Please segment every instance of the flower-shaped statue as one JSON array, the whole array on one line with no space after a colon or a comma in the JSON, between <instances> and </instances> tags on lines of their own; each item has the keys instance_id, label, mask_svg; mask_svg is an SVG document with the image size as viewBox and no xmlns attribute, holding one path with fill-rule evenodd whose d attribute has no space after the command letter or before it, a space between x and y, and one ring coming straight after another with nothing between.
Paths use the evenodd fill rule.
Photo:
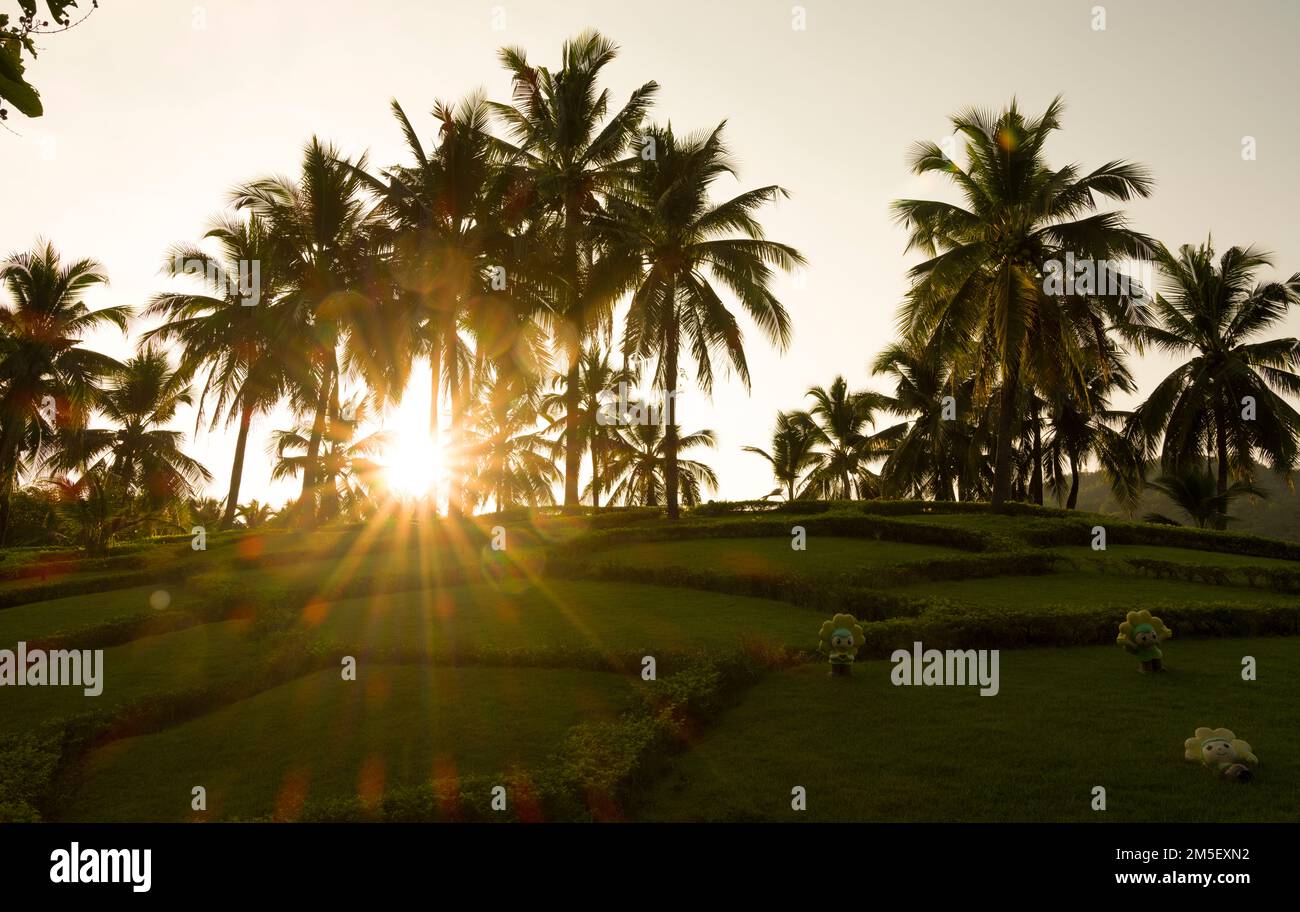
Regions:
<instances>
[{"instance_id":1,"label":"flower-shaped statue","mask_svg":"<svg viewBox=\"0 0 1300 912\"><path fill-rule=\"evenodd\" d=\"M1185 741L1185 759L1202 762L1206 768L1215 770L1222 777L1242 783L1249 782L1253 777L1252 767L1259 763L1248 742L1237 738L1231 730L1224 728L1197 727L1194 736Z\"/></svg>"},{"instance_id":2,"label":"flower-shaped statue","mask_svg":"<svg viewBox=\"0 0 1300 912\"><path fill-rule=\"evenodd\" d=\"M824 622L819 631L820 642L819 647L822 652L828 653L832 676L850 676L858 649L866 641L862 628L852 614L836 614L832 619Z\"/></svg>"},{"instance_id":3,"label":"flower-shaped statue","mask_svg":"<svg viewBox=\"0 0 1300 912\"><path fill-rule=\"evenodd\" d=\"M1130 611L1124 622L1119 625L1119 633L1116 642L1128 652L1135 655L1140 661L1139 670L1144 673L1151 671L1158 672L1163 670L1163 654L1159 647L1160 642L1173 636L1172 631L1166 627L1160 618L1152 616L1149 610L1144 609L1139 611Z\"/></svg>"}]
</instances>

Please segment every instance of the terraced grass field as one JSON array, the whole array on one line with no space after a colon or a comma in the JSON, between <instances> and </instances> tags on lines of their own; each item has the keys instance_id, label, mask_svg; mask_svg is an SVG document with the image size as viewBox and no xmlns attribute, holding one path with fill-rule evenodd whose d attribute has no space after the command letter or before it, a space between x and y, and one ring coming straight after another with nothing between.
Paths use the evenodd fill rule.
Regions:
<instances>
[{"instance_id":1,"label":"terraced grass field","mask_svg":"<svg viewBox=\"0 0 1300 912\"><path fill-rule=\"evenodd\" d=\"M1027 510L1022 517L973 512L876 515L843 503L826 512L665 520L621 514L508 521L505 551L490 547L493 520L217 536L199 553L187 541L137 545L91 563L61 554L46 560L26 553L1 562L0 650L27 643L103 651L104 694L91 698L75 687L0 687L0 820L443 819L688 820L1296 820L1300 803L1300 741L1293 708L1300 702L1300 596L1289 590L1300 547L1260 539L1129 524L1106 553L1089 548L1091 517ZM951 646L1000 648L1000 692L983 698L971 687L893 686L889 652L911 647L918 630ZM1182 759L1182 742L1198 725L1227 726L1253 745L1261 760L1257 781L1245 788L1222 782ZM1175 629L1163 675L1140 675L1113 638L1125 611L1153 606L1170 613ZM866 642L853 680L831 679L817 650L821 621L845 608L865 617ZM491 807L491 782L511 792L506 812ZM1090 810L1092 788L1107 788L1107 812ZM808 528L806 551L790 547L794 524ZM807 789L807 810L791 810L792 787ZM207 809L191 808L191 789L206 788ZM1246 656L1254 658L1255 680L1242 679Z\"/></svg>"}]
</instances>

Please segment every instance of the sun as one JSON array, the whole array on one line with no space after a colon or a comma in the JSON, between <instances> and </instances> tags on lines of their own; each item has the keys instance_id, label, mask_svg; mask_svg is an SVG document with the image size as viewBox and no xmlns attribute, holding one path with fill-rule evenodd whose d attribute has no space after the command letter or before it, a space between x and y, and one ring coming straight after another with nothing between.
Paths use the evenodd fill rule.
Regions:
<instances>
[{"instance_id":1,"label":"sun","mask_svg":"<svg viewBox=\"0 0 1300 912\"><path fill-rule=\"evenodd\" d=\"M394 439L385 454L385 474L388 489L396 495L407 498L420 499L436 494L441 480L441 464L440 455L427 427L415 428L400 426L394 430Z\"/></svg>"}]
</instances>

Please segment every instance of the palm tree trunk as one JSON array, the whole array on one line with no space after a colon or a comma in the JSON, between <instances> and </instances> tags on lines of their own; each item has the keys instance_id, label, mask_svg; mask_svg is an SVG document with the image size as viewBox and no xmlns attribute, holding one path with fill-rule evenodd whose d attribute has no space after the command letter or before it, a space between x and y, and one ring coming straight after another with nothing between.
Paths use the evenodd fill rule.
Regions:
<instances>
[{"instance_id":1,"label":"palm tree trunk","mask_svg":"<svg viewBox=\"0 0 1300 912\"><path fill-rule=\"evenodd\" d=\"M431 457L436 463L443 457L439 450L440 425L441 354L441 341L435 337L430 349L430 427ZM439 471L432 472L432 485L429 493L433 514L437 515Z\"/></svg>"},{"instance_id":2,"label":"palm tree trunk","mask_svg":"<svg viewBox=\"0 0 1300 912\"><path fill-rule=\"evenodd\" d=\"M592 490L593 512L599 512L601 508L600 499L601 490L600 485L599 446L594 435L591 443L592 465Z\"/></svg>"},{"instance_id":3,"label":"palm tree trunk","mask_svg":"<svg viewBox=\"0 0 1300 912\"><path fill-rule=\"evenodd\" d=\"M566 413L565 436L565 483L564 506L566 510L573 510L580 505L579 477L582 452L581 439L577 422L577 418L580 407L580 349L576 346L570 351L566 377L565 404Z\"/></svg>"},{"instance_id":4,"label":"palm tree trunk","mask_svg":"<svg viewBox=\"0 0 1300 912\"><path fill-rule=\"evenodd\" d=\"M1215 413L1217 461L1217 494L1222 498L1227 492L1229 485L1229 468L1226 417L1226 411L1221 402L1216 406ZM1222 530L1227 528L1226 507L1226 500L1224 512L1216 516L1214 525L1216 529Z\"/></svg>"},{"instance_id":5,"label":"palm tree trunk","mask_svg":"<svg viewBox=\"0 0 1300 912\"><path fill-rule=\"evenodd\" d=\"M678 357L678 331L674 309L667 332L665 370L666 405L665 412L665 455L666 459L665 478L667 517L671 520L677 519L679 515L678 436L675 401L677 389ZM675 301L671 284L669 290L669 301Z\"/></svg>"},{"instance_id":6,"label":"palm tree trunk","mask_svg":"<svg viewBox=\"0 0 1300 912\"><path fill-rule=\"evenodd\" d=\"M1039 506L1043 506L1043 455L1041 431L1041 423L1038 410L1035 406L1032 418L1032 458L1030 486L1030 499Z\"/></svg>"},{"instance_id":7,"label":"palm tree trunk","mask_svg":"<svg viewBox=\"0 0 1300 912\"><path fill-rule=\"evenodd\" d=\"M231 473L229 491L224 512L218 528L223 531L232 528L237 509L244 465L247 441L251 425L252 415L252 405L245 403L241 410L239 427Z\"/></svg>"},{"instance_id":8,"label":"palm tree trunk","mask_svg":"<svg viewBox=\"0 0 1300 912\"><path fill-rule=\"evenodd\" d=\"M0 433L0 547L6 546L11 512L11 498L17 474L17 434L11 432L11 422L6 422L3 433Z\"/></svg>"},{"instance_id":9,"label":"palm tree trunk","mask_svg":"<svg viewBox=\"0 0 1300 912\"><path fill-rule=\"evenodd\" d=\"M316 498L319 481L317 469L325 426L326 415L334 383L336 365L330 368L322 378L304 468L303 486L299 501L303 522L307 525L314 525L316 516Z\"/></svg>"},{"instance_id":10,"label":"palm tree trunk","mask_svg":"<svg viewBox=\"0 0 1300 912\"><path fill-rule=\"evenodd\" d=\"M1076 508L1080 484L1080 474L1077 454L1071 452L1069 455L1071 474L1071 485L1065 509L1072 510Z\"/></svg>"},{"instance_id":11,"label":"palm tree trunk","mask_svg":"<svg viewBox=\"0 0 1300 912\"><path fill-rule=\"evenodd\" d=\"M463 445L464 441L463 416L463 399L459 374L458 340L453 313L450 326L446 328L448 349L447 358L448 381L451 401L451 416L450 433L452 440L452 470L448 476L448 516L462 516L464 511L464 492L465 474Z\"/></svg>"},{"instance_id":12,"label":"palm tree trunk","mask_svg":"<svg viewBox=\"0 0 1300 912\"><path fill-rule=\"evenodd\" d=\"M1008 498L1011 488L1011 460L1013 445L1012 433L1015 405L1019 390L1019 380L1020 366L1017 358L1016 363L1005 366L999 409L993 490L991 497L991 505L994 510L1000 510Z\"/></svg>"}]
</instances>

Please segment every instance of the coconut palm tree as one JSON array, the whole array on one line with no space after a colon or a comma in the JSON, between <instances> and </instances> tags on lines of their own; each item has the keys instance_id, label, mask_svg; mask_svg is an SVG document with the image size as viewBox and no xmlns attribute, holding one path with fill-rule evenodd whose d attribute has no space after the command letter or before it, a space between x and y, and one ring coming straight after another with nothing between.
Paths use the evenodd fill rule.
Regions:
<instances>
[{"instance_id":1,"label":"coconut palm tree","mask_svg":"<svg viewBox=\"0 0 1300 912\"><path fill-rule=\"evenodd\" d=\"M320 519L328 520L344 515L354 521L361 519L369 512L373 502L371 491L382 478L382 467L373 458L390 444L392 436L384 432L375 432L357 440L356 431L368 419L368 409L358 397L353 397L327 412L320 450L313 456L310 447L312 426L300 426L272 432L267 452L275 459L271 476L273 481L297 477L311 469L319 481Z\"/></svg>"},{"instance_id":2,"label":"coconut palm tree","mask_svg":"<svg viewBox=\"0 0 1300 912\"><path fill-rule=\"evenodd\" d=\"M49 242L38 242L33 250L12 255L0 265L0 282L8 291L12 302L0 306L0 546L4 545L8 529L10 497L26 459L37 459L53 438L58 417L69 409L83 411L93 404L101 378L121 366L115 359L81 346L83 335L107 324L125 330L131 311L125 305L89 310L82 296L107 280L102 266L89 258L65 263Z\"/></svg>"},{"instance_id":3,"label":"coconut palm tree","mask_svg":"<svg viewBox=\"0 0 1300 912\"><path fill-rule=\"evenodd\" d=\"M638 378L635 370L612 366L608 350L590 344L583 354L578 376L580 387L577 409L571 410L566 388L569 376L568 372L556 374L553 391L542 396L539 406L540 415L548 421L547 430L558 430L559 434L555 441L555 459L563 459L568 451L568 437L571 432L579 437L582 452L590 452L592 467L592 479L589 489L594 510L601 509L603 468L607 454L611 452L612 441L624 416L618 414L621 403L632 398Z\"/></svg>"},{"instance_id":4,"label":"coconut palm tree","mask_svg":"<svg viewBox=\"0 0 1300 912\"><path fill-rule=\"evenodd\" d=\"M1158 323L1126 328L1137 343L1186 360L1160 382L1135 413L1135 419L1152 451L1163 434L1159 458L1167 471L1175 472L1201 460L1217 462L1217 495L1227 495L1231 474L1250 480L1256 458L1287 475L1296 467L1300 415L1282 396L1300 394L1300 342L1295 338L1261 338L1282 321L1290 307L1300 302L1300 272L1283 282L1255 282L1256 272L1272 264L1269 256L1252 247L1232 247L1216 261L1211 240L1200 246L1184 245L1176 254L1161 245L1156 257L1164 282L1154 305Z\"/></svg>"},{"instance_id":5,"label":"coconut palm tree","mask_svg":"<svg viewBox=\"0 0 1300 912\"><path fill-rule=\"evenodd\" d=\"M75 480L64 476L43 480L42 485L56 496L58 514L64 525L71 528L77 545L93 556L105 554L115 539L155 524L167 525L165 505L144 503L142 509L134 509L123 490L118 477L114 474L105 460L100 460L85 468Z\"/></svg>"},{"instance_id":6,"label":"coconut palm tree","mask_svg":"<svg viewBox=\"0 0 1300 912\"><path fill-rule=\"evenodd\" d=\"M199 395L195 431L203 423L207 404L212 399L211 431L222 425L239 424L225 505L218 524L221 530L232 528L236 517L249 435L254 418L267 413L291 391L311 385L311 367L307 349L296 330L296 311L281 301L287 282L265 220L255 214L243 220L224 218L215 220L204 237L217 243L219 252L214 256L194 245L177 245L164 268L172 276L200 273L206 286L202 292L167 292L153 296L143 316L164 318L165 322L141 336L142 344L158 341L175 343L181 352L179 375L188 376L207 370ZM251 277L256 277L256 299L251 296Z\"/></svg>"},{"instance_id":7,"label":"coconut palm tree","mask_svg":"<svg viewBox=\"0 0 1300 912\"><path fill-rule=\"evenodd\" d=\"M622 345L626 357L657 358L655 381L665 394L666 501L669 519L678 516L678 487L676 401L683 347L694 364L696 384L707 394L713 389L713 357L722 356L748 389L749 375L740 322L724 301L721 292L729 293L768 339L784 350L791 336L790 318L770 288L775 269L792 269L805 261L793 247L766 239L755 213L763 206L787 194L775 184L749 190L718 204L711 201L711 190L717 178L737 173L720 126L708 133L680 138L669 127L649 131L655 155L638 160L635 178L609 205L609 215L602 225L618 249L631 252L639 262Z\"/></svg>"},{"instance_id":8,"label":"coconut palm tree","mask_svg":"<svg viewBox=\"0 0 1300 912\"><path fill-rule=\"evenodd\" d=\"M891 377L895 391L880 403L881 410L909 419L882 431L876 436L889 453L880 471L886 494L932 498L936 501L953 500L955 484L959 500L978 490L985 459L980 430L982 416L977 414L973 402L973 381L960 372L952 359L939 346L915 335L887 346L870 365L873 374Z\"/></svg>"},{"instance_id":9,"label":"coconut palm tree","mask_svg":"<svg viewBox=\"0 0 1300 912\"><path fill-rule=\"evenodd\" d=\"M475 470L471 490L477 505L493 500L498 511L507 510L519 503L534 507L555 503L553 485L561 478L552 457L553 444L540 429L540 397L535 383L528 377L498 375L483 385L480 400L472 411L469 447L471 461Z\"/></svg>"},{"instance_id":10,"label":"coconut palm tree","mask_svg":"<svg viewBox=\"0 0 1300 912\"><path fill-rule=\"evenodd\" d=\"M596 31L586 31L563 45L559 70L531 65L521 48L503 48L499 57L512 76L513 104L492 104L507 134L500 148L528 173L530 190L554 225L557 236L555 263L556 292L548 323L564 359L566 411L576 414L580 406L580 361L585 342L594 329L607 323L624 268L615 258L612 270L603 258L593 222L602 210L602 197L623 184L642 151L641 123L659 87L651 80L633 91L625 104L609 117L609 92L598 88L600 73L617 55L618 47ZM582 439L574 433L566 440L564 506L572 509L578 505Z\"/></svg>"},{"instance_id":11,"label":"coconut palm tree","mask_svg":"<svg viewBox=\"0 0 1300 912\"><path fill-rule=\"evenodd\" d=\"M264 504L254 499L238 507L238 514L247 529L252 530L264 527L276 516L276 511L268 504Z\"/></svg>"},{"instance_id":12,"label":"coconut palm tree","mask_svg":"<svg viewBox=\"0 0 1300 912\"><path fill-rule=\"evenodd\" d=\"M1071 256L1094 263L1148 256L1154 246L1149 239L1127 228L1120 213L1098 211L1099 199L1126 200L1150 194L1153 182L1143 167L1114 160L1085 175L1075 164L1053 170L1044 158L1045 143L1060 126L1061 100L1057 97L1038 119L1025 118L1015 101L998 115L978 110L963 111L952 119L953 128L966 139L966 165L960 165L933 142L917 143L911 157L915 174L937 173L954 182L964 204L927 200L899 200L892 205L896 219L909 233L907 250L920 250L928 258L910 270L911 286L902 314L906 332L938 337L944 346L969 352L980 397L999 387L992 503L997 508L1008 499L1012 481L1011 467L1022 381L1030 374L1043 390L1078 382L1088 361L1105 341L1107 326L1131 307L1127 294L1105 299L1093 295L1051 293L1044 279L1050 265Z\"/></svg>"},{"instance_id":13,"label":"coconut palm tree","mask_svg":"<svg viewBox=\"0 0 1300 912\"><path fill-rule=\"evenodd\" d=\"M778 412L769 452L758 447L744 446L742 450L763 457L771 466L779 487L769 493L769 497L784 493L788 502L796 499L799 483L804 475L818 465L817 439L808 421L800 420L793 412Z\"/></svg>"},{"instance_id":14,"label":"coconut palm tree","mask_svg":"<svg viewBox=\"0 0 1300 912\"><path fill-rule=\"evenodd\" d=\"M76 423L60 429L60 447L48 462L58 472L82 471L95 460L105 459L108 469L107 479L116 481L129 509L146 506L150 509L193 496L212 476L202 464L183 452L184 433L166 428L181 407L194 404L186 377L172 367L166 354L149 346L105 376L105 386L96 399L95 407L115 428L87 428Z\"/></svg>"},{"instance_id":15,"label":"coconut palm tree","mask_svg":"<svg viewBox=\"0 0 1300 912\"><path fill-rule=\"evenodd\" d=\"M1268 493L1246 480L1236 481L1224 492L1217 491L1217 479L1213 473L1192 466L1177 472L1163 475L1148 486L1166 495L1202 529L1212 528L1223 529L1232 518L1226 513L1232 501L1243 496L1266 498ZM1148 522L1177 525L1176 521L1162 514L1152 512L1143 517Z\"/></svg>"},{"instance_id":16,"label":"coconut palm tree","mask_svg":"<svg viewBox=\"0 0 1300 912\"><path fill-rule=\"evenodd\" d=\"M363 193L366 162L345 163L337 149L313 137L305 147L300 175L296 180L270 176L239 186L231 194L232 205L262 219L286 287L279 304L292 315L293 337L303 348L312 368L306 386L295 391L296 404L313 414L302 464L303 486L298 506L308 523L316 520L318 500L332 498L332 486L324 484L318 492L321 447L327 425L339 408L340 382L344 374L365 376L378 397L397 395L386 381L389 363L375 342L388 326L384 307L393 299L392 288L383 282L382 268L387 226Z\"/></svg>"},{"instance_id":17,"label":"coconut palm tree","mask_svg":"<svg viewBox=\"0 0 1300 912\"><path fill-rule=\"evenodd\" d=\"M610 503L621 502L626 505L662 506L666 500L668 465L668 435L661 423L643 422L620 428L613 441L612 457L606 465L604 484L610 491ZM681 499L689 507L701 503L701 495L704 490L717 490L717 476L709 466L697 461L682 459L678 461ZM680 451L701 447L716 448L716 434L707 428L688 435L674 434Z\"/></svg>"},{"instance_id":18,"label":"coconut palm tree","mask_svg":"<svg viewBox=\"0 0 1300 912\"><path fill-rule=\"evenodd\" d=\"M868 462L882 453L882 443L866 432L866 428L874 423L875 410L885 405L888 399L872 391L850 392L844 376L836 376L829 389L814 385L806 394L814 400L813 408L804 413L796 413L795 419L804 424L817 445L824 448L815 454L816 466L809 480L809 490L826 499L853 499L854 494L864 483Z\"/></svg>"}]
</instances>

